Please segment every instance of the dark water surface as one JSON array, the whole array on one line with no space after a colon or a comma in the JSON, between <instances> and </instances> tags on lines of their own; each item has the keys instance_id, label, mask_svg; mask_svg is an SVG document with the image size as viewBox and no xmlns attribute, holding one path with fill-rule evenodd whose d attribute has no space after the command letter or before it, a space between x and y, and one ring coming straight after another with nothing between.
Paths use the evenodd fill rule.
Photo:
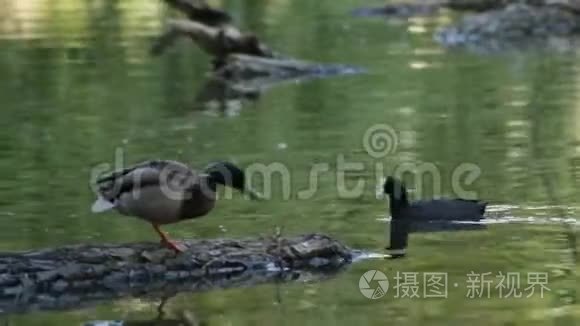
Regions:
<instances>
[{"instance_id":1,"label":"dark water surface","mask_svg":"<svg viewBox=\"0 0 580 326\"><path fill-rule=\"evenodd\" d=\"M404 163L435 169L442 179L442 194L454 194L452 176L463 163L475 163L481 174L474 183L463 187L492 203L490 214L496 222L477 232L443 232L412 235L408 259L363 261L327 281L273 285L178 295L166 305L167 319L197 319L203 325L422 325L576 325L579 319L577 266L570 265L562 218L577 231L580 202L580 68L578 56L533 53L485 56L443 50L431 40L431 31L449 20L448 16L392 24L378 19L354 19L347 15L359 1L222 1L244 29L253 30L277 51L302 59L356 65L368 69L368 74L287 84L267 90L259 99L230 104L226 110L198 102L209 64L207 56L185 40L158 59L148 56L148 47L171 13L157 1L104 1L0 0L0 249L4 251L57 246L67 244L156 240L155 235L147 224L112 214L94 216L88 212L93 196L88 185L91 169L102 163L113 163L117 152L129 163L152 158L178 159L200 168L215 159L228 159L243 165L282 162L291 176L290 198L285 198L276 180L272 199L259 204L241 199L223 200L209 217L166 227L173 237L205 238L270 235L278 225L288 234L324 231L355 247L380 252L386 244L386 202L375 197L377 164L387 171ZM158 300L145 298L118 301L76 311L35 313L0 317L8 325L78 325L91 320L144 320L156 318ZM496 287L499 273L521 273L520 291L528 287L528 272L549 273L549 291L526 298L503 298ZM388 155L376 159L363 150L364 133L375 124L387 124L394 130L395 142ZM384 298L370 301L359 292L359 279L368 269L384 272L392 284ZM365 165L362 171L346 171L347 186L363 180L366 185L363 195L347 199L337 189L341 159ZM433 272L448 273L448 298L424 298L423 275ZM417 273L420 298L400 298L393 287L398 272ZM488 273L493 281L489 297L469 298L468 273ZM298 191L308 188L310 168L315 163L328 163L329 171L317 179L317 191L305 201ZM541 178L551 179L552 198Z\"/></svg>"}]
</instances>

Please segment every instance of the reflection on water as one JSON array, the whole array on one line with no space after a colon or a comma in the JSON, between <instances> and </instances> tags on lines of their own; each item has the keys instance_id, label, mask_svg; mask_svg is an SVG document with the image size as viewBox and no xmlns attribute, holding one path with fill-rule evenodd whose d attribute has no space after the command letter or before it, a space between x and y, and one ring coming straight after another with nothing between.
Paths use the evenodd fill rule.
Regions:
<instances>
[{"instance_id":1,"label":"reflection on water","mask_svg":"<svg viewBox=\"0 0 580 326\"><path fill-rule=\"evenodd\" d=\"M479 221L451 221L448 223L441 223L440 229L435 225L433 231L445 231L447 225L449 228L457 227L461 227L461 225L478 225L501 224L532 224L541 225L546 224L557 225L568 224L576 226L580 226L580 220L573 216L578 207L548 205L536 206L495 205L491 205L486 208L485 218ZM550 216L549 210L563 209L571 215L571 217L556 217ZM376 218L378 221L391 222L391 217ZM536 215L525 216L524 211L535 213ZM511 215L513 211L518 211L519 216ZM428 222L425 226L427 230Z\"/></svg>"},{"instance_id":2,"label":"reflection on water","mask_svg":"<svg viewBox=\"0 0 580 326\"><path fill-rule=\"evenodd\" d=\"M243 89L237 88L225 81L216 79L209 79L200 89L195 98L195 102L200 108L208 110L217 110L225 116L237 116L242 108L245 104L244 101L255 101L259 99L262 91L259 89Z\"/></svg>"},{"instance_id":3,"label":"reflection on water","mask_svg":"<svg viewBox=\"0 0 580 326\"><path fill-rule=\"evenodd\" d=\"M64 311L96 306L105 302L118 302L122 299L127 299L132 297L152 299L161 299L164 306L167 299L180 294L191 294L234 288L250 288L265 284L272 284L278 288L283 283L313 283L332 279L345 270L344 266L327 266L318 270L304 270L281 268L272 264L265 267L259 266L261 262L255 262L256 266L252 268L233 268L229 271L222 271L213 275L201 276L188 275L187 270L179 272L167 272L180 276L166 277L147 275L147 265L138 266L134 274L141 273L141 278L131 274L127 277L127 282L119 282L115 284L107 278L112 275L103 276L101 285L99 278L95 278L95 284L89 289L78 289L75 284L66 286L66 282L54 281L38 282L38 285L25 285L21 287L10 284L10 277L6 276L2 293L0 297L0 310L2 315L29 313L40 311ZM376 254L364 252L355 252L354 260L359 261L366 259L387 258L381 257ZM87 263L83 269L99 268ZM276 292L277 301L280 295ZM64 290L54 290L59 287ZM186 275L179 275L182 272Z\"/></svg>"},{"instance_id":4,"label":"reflection on water","mask_svg":"<svg viewBox=\"0 0 580 326\"><path fill-rule=\"evenodd\" d=\"M157 307L157 315L152 319L145 320L141 319L137 320L110 320L90 321L83 324L83 326L196 326L207 325L205 321L200 321L198 317L191 311L187 311L183 310L173 315L167 312L166 305L170 298L163 298Z\"/></svg>"},{"instance_id":5,"label":"reflection on water","mask_svg":"<svg viewBox=\"0 0 580 326\"><path fill-rule=\"evenodd\" d=\"M239 198L223 201L209 217L168 227L171 236L199 238L260 236L279 226L289 234L317 231L329 233L355 248L381 253L385 245L385 224L375 218L386 214L385 202L376 200L371 186L360 199L338 197L336 157L372 166L379 161L390 168L406 162L434 164L443 177L443 193L451 194L451 172L462 163L476 163L483 173L468 189L493 204L489 223L479 232L434 232L413 234L412 254L401 260L365 259L330 280L226 289L177 296L168 303L169 311L194 311L207 324L255 325L259 324L320 325L384 324L386 320L405 325L428 324L513 325L577 324L578 267L561 256L564 223L577 223L580 203L580 107L578 103L578 60L574 55L523 53L489 57L443 50L431 41L430 32L449 17L392 25L379 20L351 19L349 12L361 4L355 1L214 1L228 8L244 30L253 30L276 50L297 58L320 62L340 62L368 68L369 74L279 85L249 96L215 86L216 95L204 95L209 58L188 42L180 42L159 59L148 56L150 41L159 34L169 13L160 1L114 0L70 1L26 0L0 0L0 222L0 247L4 250L20 250L69 244L153 240L148 225L115 215L93 216L88 213L92 195L87 187L89 172L95 164L112 161L116 149L125 150L127 163L154 158L178 159L199 167L219 158L246 164L281 162L289 169L293 188L307 189L312 163L329 162L332 170L318 178L318 190L310 200L274 198L257 206ZM392 291L379 301L364 298L357 287L361 275L371 269L383 271L393 283L397 272L447 272L449 279L464 279L469 272L496 272L537 271L550 273L550 291L544 299L465 298L465 288L449 286L448 299L395 298ZM83 309L4 316L2 322L9 325L80 325L90 320L152 320L157 316L156 305L141 299L125 299ZM391 125L400 137L396 152L377 161L362 151L361 139L367 129L378 122ZM346 185L362 180L374 185L374 174L370 171L346 172ZM540 175L548 175L555 188L553 196L547 193ZM275 180L273 190L276 195L282 186ZM552 198L567 213L562 217Z\"/></svg>"},{"instance_id":6,"label":"reflection on water","mask_svg":"<svg viewBox=\"0 0 580 326\"><path fill-rule=\"evenodd\" d=\"M170 298L163 298L157 307L157 315L155 318L146 320L97 320L84 323L83 326L193 326L208 325L205 323L199 321L193 312L189 311L181 311L174 316L168 316L165 306Z\"/></svg>"}]
</instances>

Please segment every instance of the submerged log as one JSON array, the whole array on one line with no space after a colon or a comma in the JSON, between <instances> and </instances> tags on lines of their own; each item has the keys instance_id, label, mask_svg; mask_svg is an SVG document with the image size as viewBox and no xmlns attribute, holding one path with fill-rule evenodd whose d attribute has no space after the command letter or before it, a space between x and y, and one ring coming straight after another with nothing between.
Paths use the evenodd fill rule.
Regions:
<instances>
[{"instance_id":1,"label":"submerged log","mask_svg":"<svg viewBox=\"0 0 580 326\"><path fill-rule=\"evenodd\" d=\"M215 71L215 75L233 82L255 80L257 85L269 85L278 81L291 79L305 76L314 77L321 77L335 75L345 75L361 73L363 70L352 66L333 64L319 64L300 60L276 58L265 58L247 55L235 54L227 57L222 67ZM249 85L247 82L243 85Z\"/></svg>"},{"instance_id":2,"label":"submerged log","mask_svg":"<svg viewBox=\"0 0 580 326\"><path fill-rule=\"evenodd\" d=\"M245 101L257 101L261 95L269 89L283 83L301 81L338 75L345 75L361 73L365 71L357 67L333 64L321 64L289 59L262 58L253 56L239 55L230 55L225 60L221 68L213 72L213 74L198 91L194 101L197 108L213 110L217 109L227 116L236 115Z\"/></svg>"},{"instance_id":3,"label":"submerged log","mask_svg":"<svg viewBox=\"0 0 580 326\"><path fill-rule=\"evenodd\" d=\"M185 252L178 254L155 243L136 243L116 245L80 245L18 253L0 253L0 314L26 311L33 309L61 309L74 308L105 300L130 296L167 296L183 291L199 291L222 287L244 286L286 278L298 271L336 271L353 260L353 250L326 235L310 234L291 238L268 238L237 240L220 239L212 240L182 241L181 245L188 248Z\"/></svg>"}]
</instances>

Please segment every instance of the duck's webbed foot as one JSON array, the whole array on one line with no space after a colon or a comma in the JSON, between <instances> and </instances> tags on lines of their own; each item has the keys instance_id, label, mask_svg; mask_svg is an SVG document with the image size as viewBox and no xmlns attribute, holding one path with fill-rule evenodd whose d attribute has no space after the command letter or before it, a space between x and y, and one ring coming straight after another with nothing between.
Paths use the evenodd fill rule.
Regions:
<instances>
[{"instance_id":1,"label":"duck's webbed foot","mask_svg":"<svg viewBox=\"0 0 580 326\"><path fill-rule=\"evenodd\" d=\"M155 230L159 235L161 239L160 241L161 245L173 250L177 253L181 253L185 251L185 250L178 245L178 244L168 238L166 234L161 230L157 224L152 224L152 225Z\"/></svg>"},{"instance_id":2,"label":"duck's webbed foot","mask_svg":"<svg viewBox=\"0 0 580 326\"><path fill-rule=\"evenodd\" d=\"M175 242L171 240L163 240L163 239L160 241L161 245L173 250L177 253L182 253L186 250L184 248Z\"/></svg>"}]
</instances>

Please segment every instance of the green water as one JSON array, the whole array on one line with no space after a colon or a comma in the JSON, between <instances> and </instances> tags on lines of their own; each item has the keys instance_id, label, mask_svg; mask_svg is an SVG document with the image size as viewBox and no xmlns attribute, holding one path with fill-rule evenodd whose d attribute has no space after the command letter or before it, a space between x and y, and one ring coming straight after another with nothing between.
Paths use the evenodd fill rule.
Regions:
<instances>
[{"instance_id":1,"label":"green water","mask_svg":"<svg viewBox=\"0 0 580 326\"><path fill-rule=\"evenodd\" d=\"M274 49L297 58L355 65L368 69L368 74L280 85L263 93L257 101L246 100L223 111L196 102L205 82L209 58L185 40L158 59L146 54L152 38L160 33L165 19L174 14L155 1L90 1L0 0L0 249L4 251L48 247L68 244L157 240L148 224L111 214L95 216L88 212L93 196L89 188L89 176L95 165L114 162L116 151L129 163L155 158L178 159L200 168L215 159L228 159L243 165L283 163L291 175L290 199L283 195L277 180L271 200L259 203L246 201L238 196L221 202L208 217L165 228L174 238L246 237L272 234L280 226L286 235L323 231L354 247L381 252L387 242L386 201L375 198L376 163L388 169L409 162L433 164L442 176L443 194L453 195L450 178L461 163L475 163L482 173L467 189L493 204L489 212L500 220L529 219L546 223L497 223L477 232L412 234L408 258L399 260L369 260L357 263L331 279L320 282L280 284L179 295L169 301L166 308L169 319L185 313L196 316L204 325L381 325L392 323L399 325L576 325L580 316L576 295L579 267L570 265L562 225L549 219L559 216L554 204L566 206L570 216L576 216L580 203L580 105L580 62L577 55L517 54L486 56L445 50L432 42L430 31L449 20L448 16L396 24L377 19L353 19L347 13L361 3L356 1L222 1L243 28L256 31ZM154 320L158 301L145 298L118 301L73 311L2 316L3 325L77 325L90 320ZM366 299L359 291L359 277L368 270L384 271L393 286L397 272L417 272L422 283L423 272L448 272L448 298L395 298L393 287L381 300ZM467 298L467 273L521 273L523 290L528 272L547 272L551 291L528 298L502 298L492 287L489 298ZM388 124L396 132L397 146L387 156L374 160L363 148L364 133L375 124ZM345 199L337 190L339 157L364 164L364 171L346 171L348 186L362 180L367 184L361 196ZM320 176L316 193L305 201L297 193L308 186L312 164L328 162L330 171ZM541 177L551 178L555 199L550 199Z\"/></svg>"}]
</instances>

